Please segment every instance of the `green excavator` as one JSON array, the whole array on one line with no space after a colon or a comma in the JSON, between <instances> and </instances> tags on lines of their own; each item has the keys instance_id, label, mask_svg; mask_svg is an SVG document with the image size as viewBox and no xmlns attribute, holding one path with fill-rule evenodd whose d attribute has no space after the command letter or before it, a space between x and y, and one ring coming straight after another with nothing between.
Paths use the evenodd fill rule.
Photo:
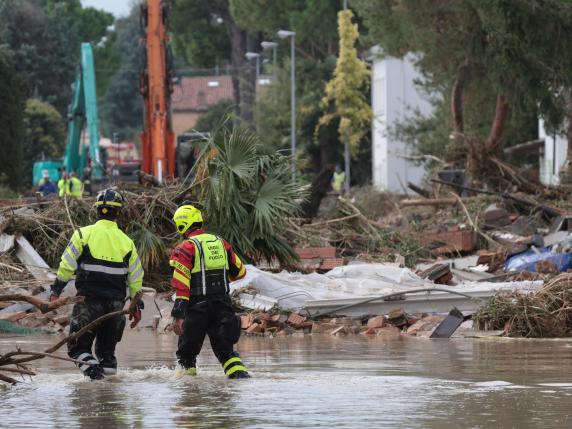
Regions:
<instances>
[{"instance_id":1,"label":"green excavator","mask_svg":"<svg viewBox=\"0 0 572 429\"><path fill-rule=\"evenodd\" d=\"M59 178L60 172L63 168L68 173L75 172L79 178L83 176L85 168L89 166L91 170L91 180L98 183L103 176L104 165L100 159L98 114L94 60L92 46L88 43L82 43L81 48L81 62L74 85L74 91L72 101L69 107L67 120L68 128L67 142L64 160L43 160L35 163L33 169L33 183L38 184L42 179L45 170L47 170L51 179L56 183ZM88 145L82 144L82 133L83 129L89 141Z\"/></svg>"}]
</instances>

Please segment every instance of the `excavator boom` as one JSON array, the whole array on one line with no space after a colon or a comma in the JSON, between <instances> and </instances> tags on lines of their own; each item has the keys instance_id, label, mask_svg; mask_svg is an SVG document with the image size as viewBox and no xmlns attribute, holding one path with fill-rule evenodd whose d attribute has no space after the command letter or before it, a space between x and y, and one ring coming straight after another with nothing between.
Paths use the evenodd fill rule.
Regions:
<instances>
[{"instance_id":1,"label":"excavator boom","mask_svg":"<svg viewBox=\"0 0 572 429\"><path fill-rule=\"evenodd\" d=\"M144 99L145 121L144 130L141 136L142 144L142 170L153 175L161 182L166 178L175 176L175 157L174 136L171 123L170 110L172 87L172 71L168 49L168 38L166 30L167 12L166 4L161 0L148 0L147 5L142 7L142 16L145 29L144 39L145 55L144 60L145 66L141 73L141 92Z\"/></svg>"},{"instance_id":2,"label":"excavator boom","mask_svg":"<svg viewBox=\"0 0 572 429\"><path fill-rule=\"evenodd\" d=\"M88 159L91 159L92 177L95 181L101 179L102 173L102 167L99 156L99 130L97 108L97 100L94 61L92 48L89 43L81 43L81 65L74 86L74 93L68 114L68 130L67 143L64 162L65 170L69 172L75 172L80 176L88 163ZM89 137L89 146L81 145L81 132L85 128Z\"/></svg>"}]
</instances>

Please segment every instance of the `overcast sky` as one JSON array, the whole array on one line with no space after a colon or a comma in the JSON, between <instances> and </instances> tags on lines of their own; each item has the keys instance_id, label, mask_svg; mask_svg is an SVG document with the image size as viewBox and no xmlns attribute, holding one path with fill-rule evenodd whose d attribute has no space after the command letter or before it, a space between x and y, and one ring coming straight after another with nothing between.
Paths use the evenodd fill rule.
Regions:
<instances>
[{"instance_id":1,"label":"overcast sky","mask_svg":"<svg viewBox=\"0 0 572 429\"><path fill-rule=\"evenodd\" d=\"M113 13L117 17L124 16L128 14L130 9L130 6L133 2L133 0L81 0L82 6L89 6L104 10Z\"/></svg>"}]
</instances>

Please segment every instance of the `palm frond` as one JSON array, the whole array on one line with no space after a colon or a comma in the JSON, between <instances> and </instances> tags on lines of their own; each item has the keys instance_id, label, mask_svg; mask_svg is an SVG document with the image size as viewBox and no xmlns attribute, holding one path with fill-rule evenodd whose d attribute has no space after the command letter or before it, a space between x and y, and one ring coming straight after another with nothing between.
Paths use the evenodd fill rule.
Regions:
<instances>
[{"instance_id":1,"label":"palm frond","mask_svg":"<svg viewBox=\"0 0 572 429\"><path fill-rule=\"evenodd\" d=\"M304 194L303 188L298 184L291 181L290 158L276 153L272 154L261 153L257 135L251 131L243 128L225 129L214 132L199 160L209 174L201 186L201 202L204 207L208 229L221 235L231 242L240 255L255 261L262 257L269 258L275 257L283 263L290 263L296 259L296 254L281 236L287 225L286 219L298 213L301 200Z\"/></svg>"},{"instance_id":2,"label":"palm frond","mask_svg":"<svg viewBox=\"0 0 572 429\"><path fill-rule=\"evenodd\" d=\"M139 228L134 228L129 237L134 241L140 259L144 269L159 267L163 261L166 251L164 241L157 235L143 226L139 225Z\"/></svg>"}]
</instances>

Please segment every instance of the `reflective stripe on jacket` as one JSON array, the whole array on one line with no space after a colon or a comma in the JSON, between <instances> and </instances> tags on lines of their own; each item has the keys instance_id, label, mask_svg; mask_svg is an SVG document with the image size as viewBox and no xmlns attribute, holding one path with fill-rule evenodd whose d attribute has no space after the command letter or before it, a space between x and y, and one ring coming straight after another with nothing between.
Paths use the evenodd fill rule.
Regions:
<instances>
[{"instance_id":1,"label":"reflective stripe on jacket","mask_svg":"<svg viewBox=\"0 0 572 429\"><path fill-rule=\"evenodd\" d=\"M95 224L81 228L75 231L61 258L57 275L58 279L68 282L76 271L76 287L80 295L116 298L126 298L126 288L129 287L129 295L133 296L141 289L144 272L133 241L122 231L118 227L116 222L108 220L99 220Z\"/></svg>"},{"instance_id":2,"label":"reflective stripe on jacket","mask_svg":"<svg viewBox=\"0 0 572 429\"><path fill-rule=\"evenodd\" d=\"M176 298L188 300L190 296L228 293L228 282L245 277L246 271L245 266L226 241L215 235L204 233L201 229L188 235L188 239L175 248L170 259L170 265L174 269L171 283L176 292Z\"/></svg>"}]
</instances>

